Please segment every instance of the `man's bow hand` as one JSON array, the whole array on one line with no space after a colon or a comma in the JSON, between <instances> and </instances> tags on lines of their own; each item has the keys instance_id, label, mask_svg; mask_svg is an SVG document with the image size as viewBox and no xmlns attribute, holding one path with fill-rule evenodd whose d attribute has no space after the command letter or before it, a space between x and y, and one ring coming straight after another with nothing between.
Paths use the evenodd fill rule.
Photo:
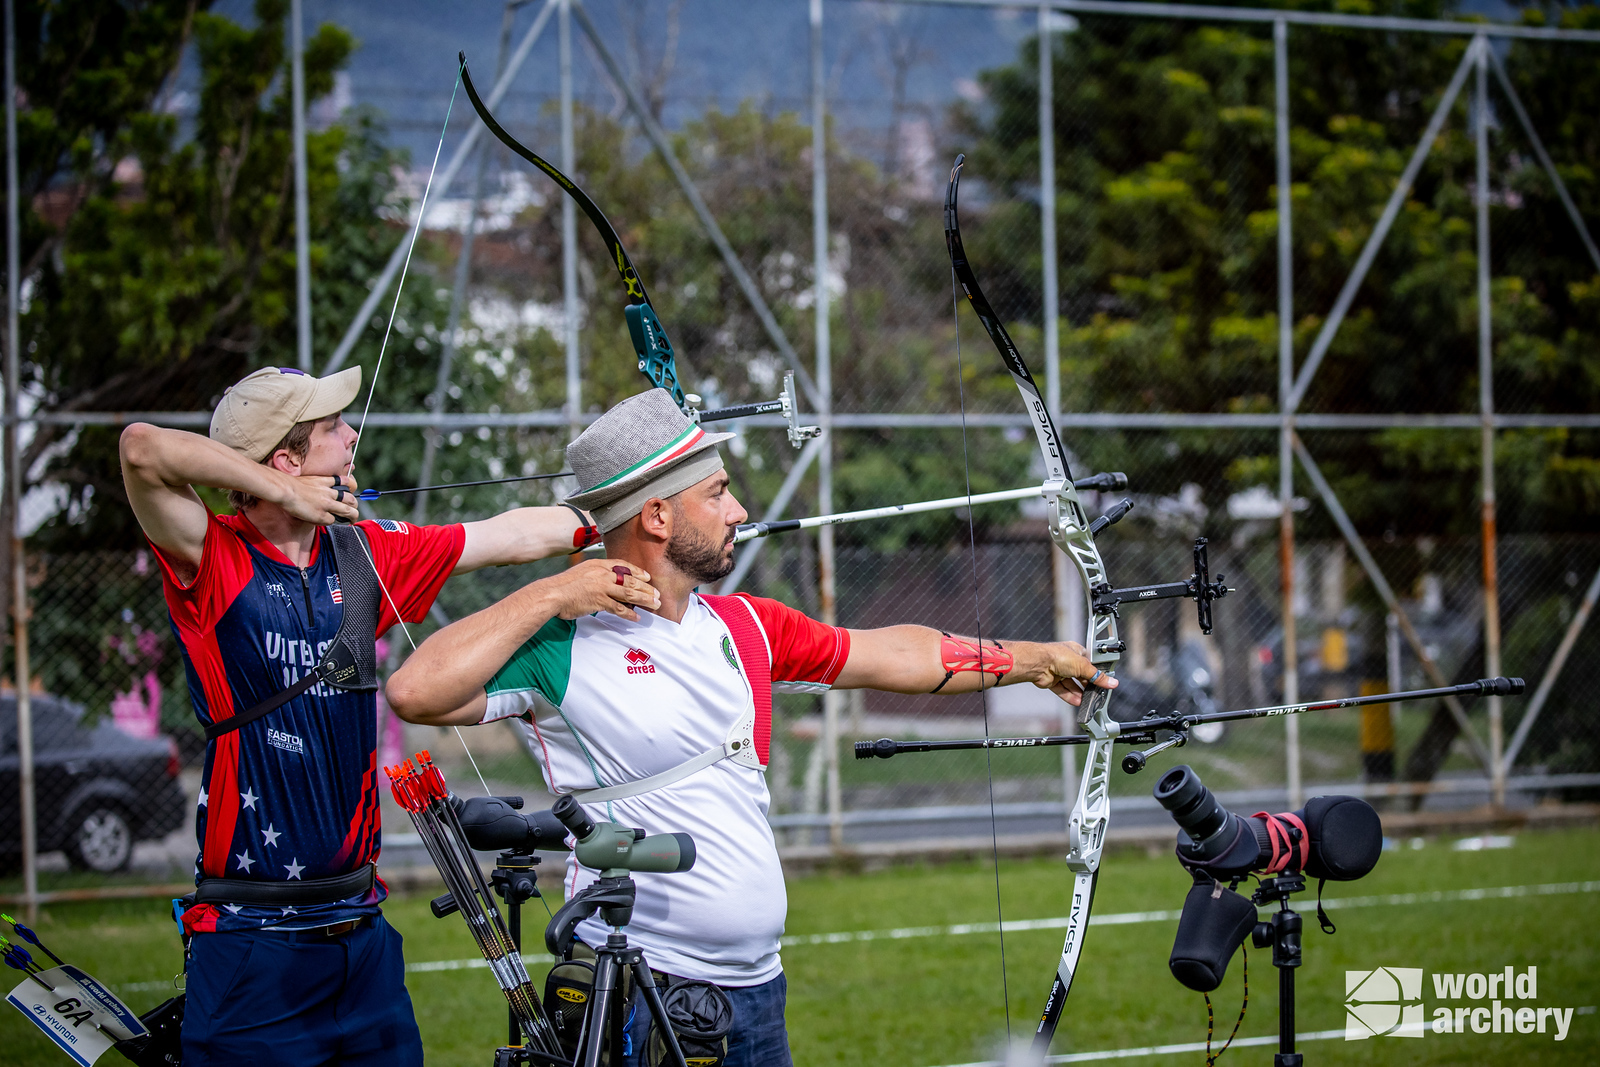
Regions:
<instances>
[{"instance_id":1,"label":"man's bow hand","mask_svg":"<svg viewBox=\"0 0 1600 1067\"><path fill-rule=\"evenodd\" d=\"M1118 681L1108 673L1097 668L1089 661L1084 646L1075 642L1056 642L1034 646L1039 652L1038 662L1032 665L1031 679L1038 688L1049 689L1073 706L1081 705L1084 692L1091 686L1102 688L1116 688Z\"/></svg>"}]
</instances>

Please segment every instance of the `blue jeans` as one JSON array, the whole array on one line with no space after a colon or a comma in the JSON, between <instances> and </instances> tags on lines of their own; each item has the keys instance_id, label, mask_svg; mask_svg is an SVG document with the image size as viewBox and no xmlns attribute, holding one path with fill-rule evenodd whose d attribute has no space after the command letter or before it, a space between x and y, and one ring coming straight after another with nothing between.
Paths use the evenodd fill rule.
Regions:
<instances>
[{"instance_id":1,"label":"blue jeans","mask_svg":"<svg viewBox=\"0 0 1600 1067\"><path fill-rule=\"evenodd\" d=\"M267 1065L271 1067L331 1065L386 1067L421 1067L423 1060L420 1037L404 980L401 936L378 915L356 930L334 938L269 931L205 932L193 937L182 1038L184 1067Z\"/></svg>"},{"instance_id":2,"label":"blue jeans","mask_svg":"<svg viewBox=\"0 0 1600 1067\"><path fill-rule=\"evenodd\" d=\"M748 987L721 987L732 1003L734 1014L733 1026L728 1036L728 1053L724 1067L792 1067L785 1024L786 976L781 973L765 984ZM647 1004L636 994L633 1001L628 1028L632 1051L625 1061L626 1067L642 1067L644 1044L651 1020Z\"/></svg>"}]
</instances>

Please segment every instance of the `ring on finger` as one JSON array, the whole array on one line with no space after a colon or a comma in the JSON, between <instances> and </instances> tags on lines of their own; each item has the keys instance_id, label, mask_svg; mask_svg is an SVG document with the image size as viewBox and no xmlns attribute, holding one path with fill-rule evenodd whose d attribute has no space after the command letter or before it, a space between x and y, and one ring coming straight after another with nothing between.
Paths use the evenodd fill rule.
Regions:
<instances>
[{"instance_id":1,"label":"ring on finger","mask_svg":"<svg viewBox=\"0 0 1600 1067\"><path fill-rule=\"evenodd\" d=\"M1105 674L1104 669L1097 669L1095 673L1088 680L1086 684L1090 685L1094 684L1097 680Z\"/></svg>"},{"instance_id":2,"label":"ring on finger","mask_svg":"<svg viewBox=\"0 0 1600 1067\"><path fill-rule=\"evenodd\" d=\"M625 566L617 565L611 568L616 576L616 583L619 587L625 584L624 580L626 576L631 575L631 570Z\"/></svg>"}]
</instances>

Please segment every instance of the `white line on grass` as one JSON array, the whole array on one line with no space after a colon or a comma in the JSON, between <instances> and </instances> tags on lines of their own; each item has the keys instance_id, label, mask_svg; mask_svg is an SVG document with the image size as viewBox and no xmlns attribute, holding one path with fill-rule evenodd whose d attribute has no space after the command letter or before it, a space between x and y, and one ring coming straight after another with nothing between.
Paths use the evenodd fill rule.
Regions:
<instances>
[{"instance_id":1,"label":"white line on grass","mask_svg":"<svg viewBox=\"0 0 1600 1067\"><path fill-rule=\"evenodd\" d=\"M1600 881L1574 882L1324 899L1323 906L1328 909L1402 905L1600 892ZM1001 924L990 922L787 936L782 939L783 947L975 934L1000 932ZM1091 915L1090 926L1134 924L1177 920L1181 914L1180 909ZM1065 928L1071 921L1067 916L1039 919L1006 921L1003 927L1006 933Z\"/></svg>"},{"instance_id":2,"label":"white line on grass","mask_svg":"<svg viewBox=\"0 0 1600 1067\"><path fill-rule=\"evenodd\" d=\"M1176 1044L1064 1054L1047 1057L1044 1062L1050 1064L1075 1063L1205 1051L1207 1047L1205 1041ZM1344 1029L1296 1034L1296 1042L1328 1040L1344 1037ZM1280 1039L1277 1035L1234 1039L1231 1048L1277 1044ZM1005 1067L1004 1061L979 1061L950 1067Z\"/></svg>"},{"instance_id":3,"label":"white line on grass","mask_svg":"<svg viewBox=\"0 0 1600 1067\"><path fill-rule=\"evenodd\" d=\"M1326 899L1322 902L1327 909L1406 905L1556 895L1600 893L1600 880ZM785 947L997 933L1001 927L997 921L945 925L784 936L780 943ZM1090 926L1117 925L1177 921L1182 911L1166 910L1091 915ZM406 973L423 973L488 967L483 958L408 963ZM1006 921L1003 929L1008 933L1065 928L1070 920L1065 916L1039 919ZM174 988L174 980L124 984L112 987L119 992L140 992ZM525 962L554 962L554 958L544 954L524 955ZM1154 1053L1142 1050L1139 1055Z\"/></svg>"}]
</instances>

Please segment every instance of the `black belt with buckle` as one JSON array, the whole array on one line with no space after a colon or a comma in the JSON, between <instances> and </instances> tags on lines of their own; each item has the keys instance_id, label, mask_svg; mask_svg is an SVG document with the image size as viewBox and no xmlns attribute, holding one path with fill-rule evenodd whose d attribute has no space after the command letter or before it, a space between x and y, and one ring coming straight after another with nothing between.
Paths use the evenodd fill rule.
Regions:
<instances>
[{"instance_id":1,"label":"black belt with buckle","mask_svg":"<svg viewBox=\"0 0 1600 1067\"><path fill-rule=\"evenodd\" d=\"M341 937L366 925L371 919L370 915L355 919L307 929L284 929L269 927L250 932L252 936L264 935L291 942L320 941Z\"/></svg>"},{"instance_id":2,"label":"black belt with buckle","mask_svg":"<svg viewBox=\"0 0 1600 1067\"><path fill-rule=\"evenodd\" d=\"M222 878L206 878L199 881L195 895L195 902L276 907L335 903L371 890L375 883L375 866L369 863L351 872L330 878L299 881L262 881Z\"/></svg>"}]
</instances>

